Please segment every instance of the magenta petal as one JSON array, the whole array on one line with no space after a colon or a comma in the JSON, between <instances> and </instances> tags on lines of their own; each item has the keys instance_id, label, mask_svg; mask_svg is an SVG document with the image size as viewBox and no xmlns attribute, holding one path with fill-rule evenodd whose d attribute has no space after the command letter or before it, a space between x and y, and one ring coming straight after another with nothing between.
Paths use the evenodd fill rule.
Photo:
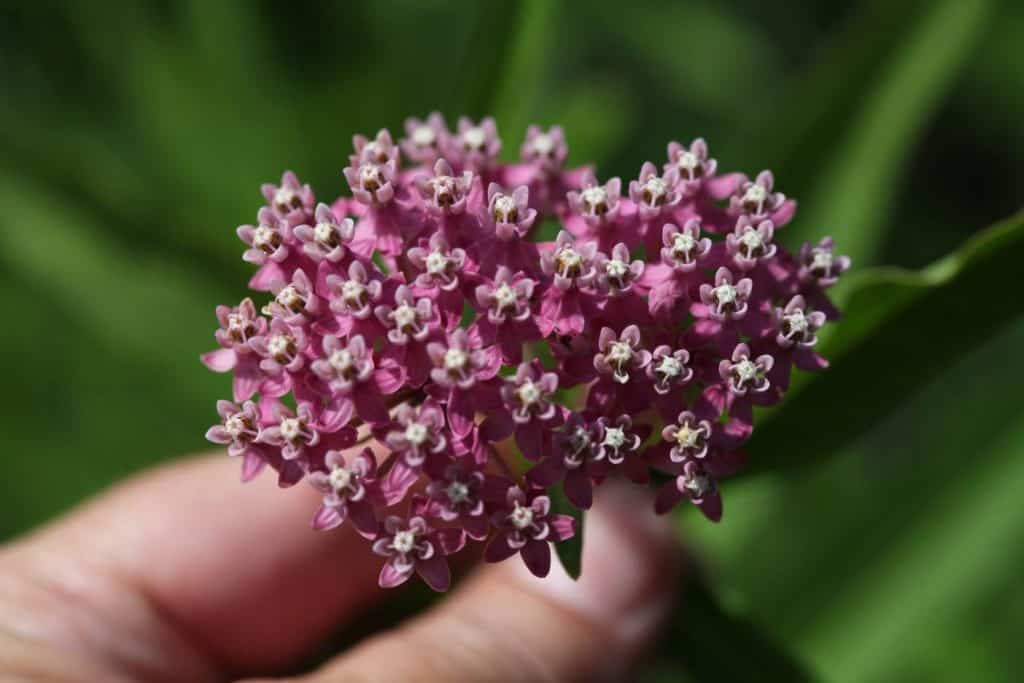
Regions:
<instances>
[{"instance_id":1,"label":"magenta petal","mask_svg":"<svg viewBox=\"0 0 1024 683\"><path fill-rule=\"evenodd\" d=\"M536 419L526 424L517 426L515 432L515 437L516 443L522 455L529 460L536 461L540 459L543 449L543 433L542 428Z\"/></svg>"},{"instance_id":2,"label":"magenta petal","mask_svg":"<svg viewBox=\"0 0 1024 683\"><path fill-rule=\"evenodd\" d=\"M484 553L484 557L487 562L494 563L503 561L516 554L516 550L509 545L506 531L501 531L493 538L487 546Z\"/></svg>"},{"instance_id":3,"label":"magenta petal","mask_svg":"<svg viewBox=\"0 0 1024 683\"><path fill-rule=\"evenodd\" d=\"M490 525L486 516L482 514L477 516L467 516L462 519L463 526L469 538L479 541L486 538L490 529Z\"/></svg>"},{"instance_id":4,"label":"magenta petal","mask_svg":"<svg viewBox=\"0 0 1024 683\"><path fill-rule=\"evenodd\" d=\"M552 533L552 540L559 541L567 540L575 535L576 531L576 522L574 518L568 515L555 514L550 517L549 523Z\"/></svg>"},{"instance_id":5,"label":"magenta petal","mask_svg":"<svg viewBox=\"0 0 1024 683\"><path fill-rule=\"evenodd\" d=\"M479 432L479 436L482 441L489 443L496 443L504 440L513 432L514 424L508 411L502 411L489 416L481 425Z\"/></svg>"},{"instance_id":6,"label":"magenta petal","mask_svg":"<svg viewBox=\"0 0 1024 683\"><path fill-rule=\"evenodd\" d=\"M658 514L664 514L672 509L683 499L684 495L678 488L674 479L661 486L658 492L655 501L655 512Z\"/></svg>"},{"instance_id":7,"label":"magenta petal","mask_svg":"<svg viewBox=\"0 0 1024 683\"><path fill-rule=\"evenodd\" d=\"M404 385L405 377L400 366L392 362L386 362L380 367L375 370L373 378L374 382L379 390L382 394L389 395L399 390Z\"/></svg>"},{"instance_id":8,"label":"magenta petal","mask_svg":"<svg viewBox=\"0 0 1024 683\"><path fill-rule=\"evenodd\" d=\"M259 372L258 366L254 365L245 367L241 365L236 369L233 379L233 394L236 402L241 402L250 399L259 389L260 384L263 378Z\"/></svg>"},{"instance_id":9,"label":"magenta petal","mask_svg":"<svg viewBox=\"0 0 1024 683\"><path fill-rule=\"evenodd\" d=\"M746 453L741 450L732 450L734 451L717 452L704 463L705 468L716 478L724 478L736 474L746 465L747 459Z\"/></svg>"},{"instance_id":10,"label":"magenta petal","mask_svg":"<svg viewBox=\"0 0 1024 683\"><path fill-rule=\"evenodd\" d=\"M244 453L241 471L241 481L246 482L250 481L256 477L262 470L266 464L265 460L259 456L259 454L251 450Z\"/></svg>"},{"instance_id":11,"label":"magenta petal","mask_svg":"<svg viewBox=\"0 0 1024 683\"><path fill-rule=\"evenodd\" d=\"M377 423L387 422L389 418L387 407L380 395L372 391L367 388L361 387L354 392L353 400L355 405L355 409L361 419L366 422Z\"/></svg>"},{"instance_id":12,"label":"magenta petal","mask_svg":"<svg viewBox=\"0 0 1024 683\"><path fill-rule=\"evenodd\" d=\"M420 476L418 471L407 466L403 460L397 460L380 484L380 489L388 506L396 504L403 499L408 491Z\"/></svg>"},{"instance_id":13,"label":"magenta petal","mask_svg":"<svg viewBox=\"0 0 1024 683\"><path fill-rule=\"evenodd\" d=\"M338 397L331 401L321 415L319 419L320 425L325 432L335 432L349 423L353 416L354 407L352 401L347 397Z\"/></svg>"},{"instance_id":14,"label":"magenta petal","mask_svg":"<svg viewBox=\"0 0 1024 683\"><path fill-rule=\"evenodd\" d=\"M364 501L352 502L348 502L348 516L356 530L365 538L373 538L377 536L379 525L374 513L374 510L372 505Z\"/></svg>"},{"instance_id":15,"label":"magenta petal","mask_svg":"<svg viewBox=\"0 0 1024 683\"><path fill-rule=\"evenodd\" d=\"M258 291L269 291L272 282L278 281L287 282L291 279L286 273L280 264L273 261L269 261L253 275L248 284L249 288Z\"/></svg>"},{"instance_id":16,"label":"magenta petal","mask_svg":"<svg viewBox=\"0 0 1024 683\"><path fill-rule=\"evenodd\" d=\"M463 439L471 433L474 426L473 415L473 406L466 391L452 390L449 395L447 407L448 420L453 433L458 439Z\"/></svg>"},{"instance_id":17,"label":"magenta petal","mask_svg":"<svg viewBox=\"0 0 1024 683\"><path fill-rule=\"evenodd\" d=\"M391 588L396 587L406 582L411 575L411 572L398 572L389 561L382 568L378 580L379 586L383 588Z\"/></svg>"},{"instance_id":18,"label":"magenta petal","mask_svg":"<svg viewBox=\"0 0 1024 683\"><path fill-rule=\"evenodd\" d=\"M441 555L436 555L426 560L421 560L416 562L416 571L426 584L432 589L438 592L443 592L448 590L451 582L451 573L446 559Z\"/></svg>"},{"instance_id":19,"label":"magenta petal","mask_svg":"<svg viewBox=\"0 0 1024 683\"><path fill-rule=\"evenodd\" d=\"M562 480L565 475L565 469L561 459L556 456L551 456L532 468L527 473L527 480L531 483L541 487L546 488L555 484Z\"/></svg>"},{"instance_id":20,"label":"magenta petal","mask_svg":"<svg viewBox=\"0 0 1024 683\"><path fill-rule=\"evenodd\" d=\"M436 537L438 546L440 547L442 555L451 555L460 551L465 545L466 540L464 531L459 528L445 528L437 531Z\"/></svg>"},{"instance_id":21,"label":"magenta petal","mask_svg":"<svg viewBox=\"0 0 1024 683\"><path fill-rule=\"evenodd\" d=\"M278 486L282 488L287 488L301 481L305 474L300 464L294 460L282 463L279 473L278 482Z\"/></svg>"},{"instance_id":22,"label":"magenta petal","mask_svg":"<svg viewBox=\"0 0 1024 683\"><path fill-rule=\"evenodd\" d=\"M320 530L327 530L335 528L341 525L344 521L344 516L338 508L321 505L312 520L311 525L313 529Z\"/></svg>"},{"instance_id":23,"label":"magenta petal","mask_svg":"<svg viewBox=\"0 0 1024 683\"><path fill-rule=\"evenodd\" d=\"M698 506L706 517L711 521L716 522L720 521L723 511L722 501L720 492L716 491L707 495Z\"/></svg>"},{"instance_id":24,"label":"magenta petal","mask_svg":"<svg viewBox=\"0 0 1024 683\"><path fill-rule=\"evenodd\" d=\"M520 553L523 560L528 569L536 576L540 578L546 577L550 570L551 562L551 551L549 543L545 541L537 541L531 540L521 549Z\"/></svg>"},{"instance_id":25,"label":"magenta petal","mask_svg":"<svg viewBox=\"0 0 1024 683\"><path fill-rule=\"evenodd\" d=\"M201 362L208 368L216 372L227 372L231 370L235 367L237 355L233 349L221 348L201 355Z\"/></svg>"},{"instance_id":26,"label":"magenta petal","mask_svg":"<svg viewBox=\"0 0 1024 683\"><path fill-rule=\"evenodd\" d=\"M569 470L565 477L564 488L566 495L572 504L581 509L589 509L593 503L593 488L589 476L583 468L576 468L578 469Z\"/></svg>"}]
</instances>

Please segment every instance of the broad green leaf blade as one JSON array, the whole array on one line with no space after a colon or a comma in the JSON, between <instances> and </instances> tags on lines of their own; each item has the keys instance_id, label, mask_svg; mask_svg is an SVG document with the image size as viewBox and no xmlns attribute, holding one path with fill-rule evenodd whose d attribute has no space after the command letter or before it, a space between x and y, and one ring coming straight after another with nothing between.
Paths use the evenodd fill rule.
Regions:
<instances>
[{"instance_id":1,"label":"broad green leaf blade","mask_svg":"<svg viewBox=\"0 0 1024 683\"><path fill-rule=\"evenodd\" d=\"M1024 255L1024 211L977 235L961 249L918 272L888 268L863 272L847 285L843 309L846 317L822 344L821 352L833 361L831 367L793 395L771 418L755 430L750 449L761 456L752 460L751 472L785 469L820 460L857 438L942 368L974 348L1024 313L1024 297L1013 294L1020 291L1018 271ZM828 438L802 438L810 429Z\"/></svg>"},{"instance_id":2,"label":"broad green leaf blade","mask_svg":"<svg viewBox=\"0 0 1024 683\"><path fill-rule=\"evenodd\" d=\"M900 178L911 152L940 103L953 86L962 67L987 28L993 2L986 0L943 0L926 5L920 16L908 24L904 43L879 75L876 86L867 95L844 140L826 167L799 221L785 238L800 240L811 239L822 231L832 235L841 249L857 263L865 264L873 261L889 227L885 217L900 186Z\"/></svg>"},{"instance_id":3,"label":"broad green leaf blade","mask_svg":"<svg viewBox=\"0 0 1024 683\"><path fill-rule=\"evenodd\" d=\"M670 625L660 646L654 654L657 659L674 664L674 670L682 669L695 681L712 681L716 683L747 683L751 681L785 681L793 683L812 680L798 661L755 624L732 613L722 605L705 581L699 577L692 579L686 584L677 601Z\"/></svg>"},{"instance_id":4,"label":"broad green leaf blade","mask_svg":"<svg viewBox=\"0 0 1024 683\"><path fill-rule=\"evenodd\" d=\"M553 512L570 516L574 518L576 523L576 529L573 537L564 541L554 543L555 550L567 574L574 579L578 579L582 570L581 560L583 543L584 527L584 512L574 507L569 501L564 492L563 485L559 484L549 489Z\"/></svg>"}]
</instances>

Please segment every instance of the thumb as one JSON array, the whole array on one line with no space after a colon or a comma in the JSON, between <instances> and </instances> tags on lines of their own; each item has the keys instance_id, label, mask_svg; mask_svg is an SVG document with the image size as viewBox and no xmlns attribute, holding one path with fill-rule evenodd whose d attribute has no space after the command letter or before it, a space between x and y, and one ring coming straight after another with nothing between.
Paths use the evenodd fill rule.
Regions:
<instances>
[{"instance_id":1,"label":"thumb","mask_svg":"<svg viewBox=\"0 0 1024 683\"><path fill-rule=\"evenodd\" d=\"M305 679L309 683L394 680L413 681L521 681L616 680L624 677L628 666L654 636L659 623L672 604L680 558L669 520L654 517L645 491L610 484L602 488L594 509L588 514L584 540L583 573L578 583L571 580L557 563L547 579L534 579L517 558L481 569L462 588L435 609L397 629L372 638Z\"/></svg>"}]
</instances>

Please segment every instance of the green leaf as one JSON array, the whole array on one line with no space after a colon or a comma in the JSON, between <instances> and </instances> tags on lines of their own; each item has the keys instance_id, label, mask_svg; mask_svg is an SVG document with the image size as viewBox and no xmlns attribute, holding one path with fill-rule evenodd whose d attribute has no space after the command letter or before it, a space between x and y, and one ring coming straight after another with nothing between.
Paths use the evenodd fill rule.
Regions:
<instances>
[{"instance_id":1,"label":"green leaf","mask_svg":"<svg viewBox=\"0 0 1024 683\"><path fill-rule=\"evenodd\" d=\"M889 225L884 218L900 188L900 179L912 151L941 102L954 84L961 68L987 28L992 2L984 0L943 0L927 5L919 17L909 23L903 45L884 67L873 90L869 90L831 164L824 168L811 199L800 220L786 236L790 239L809 239L823 231L832 235L841 249L858 263L866 264L875 258Z\"/></svg>"},{"instance_id":2,"label":"green leaf","mask_svg":"<svg viewBox=\"0 0 1024 683\"><path fill-rule=\"evenodd\" d=\"M574 507L565 495L562 483L548 489L551 500L553 512L573 517L576 523L575 533L572 538L554 544L558 556L567 574L574 579L578 579L582 569L581 562L584 528L584 512Z\"/></svg>"},{"instance_id":3,"label":"green leaf","mask_svg":"<svg viewBox=\"0 0 1024 683\"><path fill-rule=\"evenodd\" d=\"M794 395L755 431L750 450L763 454L754 460L749 472L777 470L811 463L837 451L870 428L942 368L971 350L1024 313L1024 298L1012 294L1020 290L1018 270L1024 256L1024 211L972 237L961 249L918 272L886 267L852 275L841 296L845 318L821 344L821 352L833 362L829 369L794 391ZM828 438L800 438L810 427Z\"/></svg>"},{"instance_id":4,"label":"green leaf","mask_svg":"<svg viewBox=\"0 0 1024 683\"><path fill-rule=\"evenodd\" d=\"M673 618L662 642L655 653L655 658L672 662L675 669L683 669L696 681L714 681L718 683L746 683L750 681L771 680L795 682L812 680L801 664L757 625L735 614L719 602L718 598L701 577L690 578L682 590L672 614Z\"/></svg>"}]
</instances>

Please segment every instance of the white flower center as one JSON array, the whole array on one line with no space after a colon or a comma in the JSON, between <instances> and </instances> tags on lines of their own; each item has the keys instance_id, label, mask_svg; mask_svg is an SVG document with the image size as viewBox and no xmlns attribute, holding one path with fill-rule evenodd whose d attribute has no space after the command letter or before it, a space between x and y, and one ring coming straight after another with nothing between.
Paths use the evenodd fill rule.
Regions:
<instances>
[{"instance_id":1,"label":"white flower center","mask_svg":"<svg viewBox=\"0 0 1024 683\"><path fill-rule=\"evenodd\" d=\"M414 532L410 530L400 530L395 533L391 544L393 549L400 554L408 554L414 549L416 536Z\"/></svg>"},{"instance_id":2,"label":"white flower center","mask_svg":"<svg viewBox=\"0 0 1024 683\"><path fill-rule=\"evenodd\" d=\"M379 172L376 166L372 164L364 164L360 170L360 179L363 186L368 188L371 187L376 187L379 183Z\"/></svg>"},{"instance_id":3,"label":"white flower center","mask_svg":"<svg viewBox=\"0 0 1024 683\"><path fill-rule=\"evenodd\" d=\"M271 245L274 238L274 231L268 227L261 225L256 228L253 234L253 245L258 248L268 245Z\"/></svg>"},{"instance_id":4,"label":"white flower center","mask_svg":"<svg viewBox=\"0 0 1024 683\"><path fill-rule=\"evenodd\" d=\"M661 374L667 377L675 377L682 373L682 365L678 359L673 356L664 356L661 360L658 366L657 371Z\"/></svg>"},{"instance_id":5,"label":"white flower center","mask_svg":"<svg viewBox=\"0 0 1024 683\"><path fill-rule=\"evenodd\" d=\"M617 259L613 259L606 262L605 270L607 275L612 278L622 278L628 271L628 265L622 261Z\"/></svg>"},{"instance_id":6,"label":"white flower center","mask_svg":"<svg viewBox=\"0 0 1024 683\"><path fill-rule=\"evenodd\" d=\"M486 134L482 128L478 127L474 127L465 131L462 136L464 143L474 149L481 149L486 141Z\"/></svg>"},{"instance_id":7,"label":"white flower center","mask_svg":"<svg viewBox=\"0 0 1024 683\"><path fill-rule=\"evenodd\" d=\"M334 369L340 373L343 373L347 371L352 367L354 359L350 351L346 349L339 349L332 353L329 359L329 363Z\"/></svg>"},{"instance_id":8,"label":"white flower center","mask_svg":"<svg viewBox=\"0 0 1024 683\"><path fill-rule=\"evenodd\" d=\"M626 342L618 341L611 344L608 354L608 359L613 362L621 364L629 362L632 358L633 354L633 348Z\"/></svg>"},{"instance_id":9,"label":"white flower center","mask_svg":"<svg viewBox=\"0 0 1024 683\"><path fill-rule=\"evenodd\" d=\"M267 345L270 355L277 356L286 355L292 340L288 335L274 335L269 340Z\"/></svg>"},{"instance_id":10,"label":"white flower center","mask_svg":"<svg viewBox=\"0 0 1024 683\"><path fill-rule=\"evenodd\" d=\"M339 491L348 487L349 487L353 477L351 472L347 469L343 467L339 467L332 470L329 475L328 479L331 486L335 491Z\"/></svg>"},{"instance_id":11,"label":"white flower center","mask_svg":"<svg viewBox=\"0 0 1024 683\"><path fill-rule=\"evenodd\" d=\"M579 268L582 264L582 258L577 251L570 247L565 247L559 251L558 261L561 266L563 271L573 270Z\"/></svg>"},{"instance_id":12,"label":"white flower center","mask_svg":"<svg viewBox=\"0 0 1024 683\"><path fill-rule=\"evenodd\" d=\"M758 248L762 245L762 240L758 231L753 229L748 229L743 234L740 240L750 251Z\"/></svg>"},{"instance_id":13,"label":"white flower center","mask_svg":"<svg viewBox=\"0 0 1024 683\"><path fill-rule=\"evenodd\" d=\"M687 255L695 246L695 240L689 233L676 233L673 237L673 251L678 254Z\"/></svg>"},{"instance_id":14,"label":"white flower center","mask_svg":"<svg viewBox=\"0 0 1024 683\"><path fill-rule=\"evenodd\" d=\"M821 270L826 272L830 271L833 265L833 256L831 252L819 250L813 253L813 258L811 266L811 270Z\"/></svg>"},{"instance_id":15,"label":"white flower center","mask_svg":"<svg viewBox=\"0 0 1024 683\"><path fill-rule=\"evenodd\" d=\"M585 204L594 207L607 202L608 198L606 190L600 186L592 186L586 188L582 191L581 196Z\"/></svg>"},{"instance_id":16,"label":"white flower center","mask_svg":"<svg viewBox=\"0 0 1024 683\"><path fill-rule=\"evenodd\" d=\"M757 365L748 359L744 359L734 365L734 369L739 379L744 382L750 381L756 378L758 371Z\"/></svg>"},{"instance_id":17,"label":"white flower center","mask_svg":"<svg viewBox=\"0 0 1024 683\"><path fill-rule=\"evenodd\" d=\"M684 447L691 448L696 446L698 440L702 434L701 430L692 429L687 423L679 426L676 436L677 443Z\"/></svg>"},{"instance_id":18,"label":"white flower center","mask_svg":"<svg viewBox=\"0 0 1024 683\"><path fill-rule=\"evenodd\" d=\"M516 503L516 506L509 517L511 522L516 529L522 530L532 526L534 514L531 508L522 506Z\"/></svg>"},{"instance_id":19,"label":"white flower center","mask_svg":"<svg viewBox=\"0 0 1024 683\"><path fill-rule=\"evenodd\" d=\"M700 164L698 157L690 151L684 151L679 157L677 163L678 167L689 172L694 170Z\"/></svg>"},{"instance_id":20,"label":"white flower center","mask_svg":"<svg viewBox=\"0 0 1024 683\"><path fill-rule=\"evenodd\" d=\"M436 139L436 135L433 129L429 126L425 125L421 125L414 130L412 134L412 140L415 145L419 147L423 147L434 146Z\"/></svg>"},{"instance_id":21,"label":"white flower center","mask_svg":"<svg viewBox=\"0 0 1024 683\"><path fill-rule=\"evenodd\" d=\"M687 489L691 491L695 495L700 496L711 490L712 486L710 478L702 474L698 474L686 480L685 485Z\"/></svg>"},{"instance_id":22,"label":"white flower center","mask_svg":"<svg viewBox=\"0 0 1024 683\"><path fill-rule=\"evenodd\" d=\"M245 326L245 319L239 313L232 313L228 315L227 322L227 329L231 332L239 332L243 330Z\"/></svg>"},{"instance_id":23,"label":"white flower center","mask_svg":"<svg viewBox=\"0 0 1024 683\"><path fill-rule=\"evenodd\" d=\"M602 445L616 449L620 448L625 444L626 438L624 430L620 428L609 428L611 427L605 429L605 436Z\"/></svg>"},{"instance_id":24,"label":"white flower center","mask_svg":"<svg viewBox=\"0 0 1024 683\"><path fill-rule=\"evenodd\" d=\"M516 293L507 283L503 283L494 290L493 295L494 299L497 304L499 309L504 309L514 307L518 300Z\"/></svg>"},{"instance_id":25,"label":"white flower center","mask_svg":"<svg viewBox=\"0 0 1024 683\"><path fill-rule=\"evenodd\" d=\"M452 481L446 489L446 494L450 502L454 504L462 503L468 500L470 491L468 487L465 483L457 481Z\"/></svg>"},{"instance_id":26,"label":"white flower center","mask_svg":"<svg viewBox=\"0 0 1024 683\"><path fill-rule=\"evenodd\" d=\"M465 369L469 359L467 354L462 350L457 348L448 348L444 355L444 364L446 369L452 371L460 371Z\"/></svg>"},{"instance_id":27,"label":"white flower center","mask_svg":"<svg viewBox=\"0 0 1024 683\"><path fill-rule=\"evenodd\" d=\"M362 283L352 280L347 280L342 285L342 294L345 299L349 301L358 301L362 296L365 290L365 288Z\"/></svg>"},{"instance_id":28,"label":"white flower center","mask_svg":"<svg viewBox=\"0 0 1024 683\"><path fill-rule=\"evenodd\" d=\"M427 427L420 423L416 422L413 422L407 425L404 434L406 441L407 441L415 446L419 446L426 442L428 435Z\"/></svg>"},{"instance_id":29,"label":"white flower center","mask_svg":"<svg viewBox=\"0 0 1024 683\"><path fill-rule=\"evenodd\" d=\"M334 233L334 228L331 224L322 222L316 225L314 231L314 237L317 242L325 243L331 240Z\"/></svg>"},{"instance_id":30,"label":"white flower center","mask_svg":"<svg viewBox=\"0 0 1024 683\"><path fill-rule=\"evenodd\" d=\"M230 416L225 422L225 429L235 440L247 430L245 418L239 412Z\"/></svg>"},{"instance_id":31,"label":"white flower center","mask_svg":"<svg viewBox=\"0 0 1024 683\"><path fill-rule=\"evenodd\" d=\"M719 304L726 304L733 303L737 297L737 291L732 285L725 283L713 288L713 293L716 300Z\"/></svg>"},{"instance_id":32,"label":"white flower center","mask_svg":"<svg viewBox=\"0 0 1024 683\"><path fill-rule=\"evenodd\" d=\"M549 155L552 151L554 147L554 143L549 134L538 134L533 140L532 145L534 150L538 155L545 156Z\"/></svg>"},{"instance_id":33,"label":"white flower center","mask_svg":"<svg viewBox=\"0 0 1024 683\"><path fill-rule=\"evenodd\" d=\"M511 222L511 217L517 212L517 207L513 198L507 195L498 195L494 201L494 209L495 217L501 222Z\"/></svg>"},{"instance_id":34,"label":"white flower center","mask_svg":"<svg viewBox=\"0 0 1024 683\"><path fill-rule=\"evenodd\" d=\"M280 291L276 298L277 298L278 303L285 307L291 307L297 304L303 303L304 299L293 285L288 285Z\"/></svg>"},{"instance_id":35,"label":"white flower center","mask_svg":"<svg viewBox=\"0 0 1024 683\"><path fill-rule=\"evenodd\" d=\"M667 193L667 187L665 183L660 177L653 176L647 180L644 186L645 191L648 193L652 202L662 198Z\"/></svg>"},{"instance_id":36,"label":"white flower center","mask_svg":"<svg viewBox=\"0 0 1024 683\"><path fill-rule=\"evenodd\" d=\"M542 393L537 384L530 380L526 380L517 390L517 394L520 401L525 407L536 403L540 400Z\"/></svg>"},{"instance_id":37,"label":"white flower center","mask_svg":"<svg viewBox=\"0 0 1024 683\"><path fill-rule=\"evenodd\" d=\"M432 275L438 275L444 273L448 264L448 259L445 254L438 250L435 250L430 253L425 260L425 266L428 273Z\"/></svg>"},{"instance_id":38,"label":"white flower center","mask_svg":"<svg viewBox=\"0 0 1024 683\"><path fill-rule=\"evenodd\" d=\"M281 422L279 427L281 436L288 441L292 441L298 438L301 432L302 426L298 418L284 418Z\"/></svg>"},{"instance_id":39,"label":"white flower center","mask_svg":"<svg viewBox=\"0 0 1024 683\"><path fill-rule=\"evenodd\" d=\"M759 204L767 199L767 191L765 187L758 183L754 183L746 190L743 199L743 203L754 203Z\"/></svg>"},{"instance_id":40,"label":"white flower center","mask_svg":"<svg viewBox=\"0 0 1024 683\"><path fill-rule=\"evenodd\" d=\"M415 309L407 303L403 303L394 310L394 319L398 328L404 328L411 325L416 322L418 316Z\"/></svg>"},{"instance_id":41,"label":"white flower center","mask_svg":"<svg viewBox=\"0 0 1024 683\"><path fill-rule=\"evenodd\" d=\"M279 187L275 193L274 198L274 202L277 206L284 207L290 207L296 197L296 195L294 191L286 187Z\"/></svg>"},{"instance_id":42,"label":"white flower center","mask_svg":"<svg viewBox=\"0 0 1024 683\"><path fill-rule=\"evenodd\" d=\"M804 312L800 310L795 310L795 311L785 316L785 320L791 332L802 333L808 330L809 324Z\"/></svg>"}]
</instances>

